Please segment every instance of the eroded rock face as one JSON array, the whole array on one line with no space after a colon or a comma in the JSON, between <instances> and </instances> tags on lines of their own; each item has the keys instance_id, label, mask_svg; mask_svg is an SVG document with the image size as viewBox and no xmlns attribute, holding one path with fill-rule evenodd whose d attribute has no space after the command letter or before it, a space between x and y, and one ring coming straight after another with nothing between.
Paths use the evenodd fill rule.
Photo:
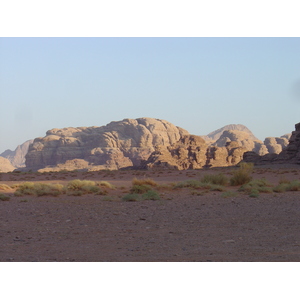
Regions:
<instances>
[{"instance_id":1,"label":"eroded rock face","mask_svg":"<svg viewBox=\"0 0 300 300\"><path fill-rule=\"evenodd\" d=\"M83 160L87 162L90 170L97 166L101 166L101 168L116 169L133 166L139 166L142 160L146 160L155 149L156 145L168 146L176 142L184 135L190 134L185 130L172 124L168 121L150 118L140 118L138 119L125 119L121 121L108 123L106 126L96 127L87 127L56 129L48 130L45 137L35 139L26 156L26 168L41 169L50 166L62 165L73 160Z\"/></svg>"},{"instance_id":2,"label":"eroded rock face","mask_svg":"<svg viewBox=\"0 0 300 300\"><path fill-rule=\"evenodd\" d=\"M245 152L243 159L246 162L252 162L256 164L284 163L293 163L300 164L300 123L295 125L295 129L290 136L289 141L288 140L289 135L286 135L279 138L266 138L265 142L268 148L274 150L274 152L261 156L253 152Z\"/></svg>"},{"instance_id":3,"label":"eroded rock face","mask_svg":"<svg viewBox=\"0 0 300 300\"><path fill-rule=\"evenodd\" d=\"M181 137L179 141L169 146L157 146L155 150L144 164L145 167L150 169L155 168L166 168L182 170L187 169L194 169L201 168L206 165L206 159L207 145L205 141L199 136L191 135L186 135Z\"/></svg>"},{"instance_id":4,"label":"eroded rock face","mask_svg":"<svg viewBox=\"0 0 300 300\"><path fill-rule=\"evenodd\" d=\"M0 158L0 173L3 172L10 172L14 170L15 168L10 162L8 159L1 157Z\"/></svg>"},{"instance_id":5,"label":"eroded rock face","mask_svg":"<svg viewBox=\"0 0 300 300\"><path fill-rule=\"evenodd\" d=\"M239 146L238 142L228 142L225 147L208 146L203 138L199 136L190 135L182 137L177 143L170 146L158 146L145 163L146 168L152 169L155 168L166 168L182 170L189 169L200 169L204 167L222 167L235 165L241 161L244 153L247 149Z\"/></svg>"}]
</instances>

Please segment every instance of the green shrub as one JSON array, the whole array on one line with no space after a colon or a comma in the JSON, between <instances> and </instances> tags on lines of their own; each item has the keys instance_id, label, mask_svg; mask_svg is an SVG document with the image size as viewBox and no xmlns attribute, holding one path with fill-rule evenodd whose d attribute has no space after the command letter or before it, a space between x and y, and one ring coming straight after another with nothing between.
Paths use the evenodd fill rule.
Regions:
<instances>
[{"instance_id":1,"label":"green shrub","mask_svg":"<svg viewBox=\"0 0 300 300\"><path fill-rule=\"evenodd\" d=\"M199 180L185 180L187 181L183 181L178 183L174 186L175 189L180 188L194 188L196 189L200 187L201 186L203 186L203 182L202 184Z\"/></svg>"},{"instance_id":2,"label":"green shrub","mask_svg":"<svg viewBox=\"0 0 300 300\"><path fill-rule=\"evenodd\" d=\"M9 201L10 199L10 197L2 193L0 193L0 200L3 201Z\"/></svg>"},{"instance_id":3,"label":"green shrub","mask_svg":"<svg viewBox=\"0 0 300 300\"><path fill-rule=\"evenodd\" d=\"M133 185L130 190L131 193L136 194L142 194L152 189L151 188L149 185Z\"/></svg>"},{"instance_id":4,"label":"green shrub","mask_svg":"<svg viewBox=\"0 0 300 300\"><path fill-rule=\"evenodd\" d=\"M292 181L288 186L287 190L290 191L300 191L300 181Z\"/></svg>"},{"instance_id":5,"label":"green shrub","mask_svg":"<svg viewBox=\"0 0 300 300\"><path fill-rule=\"evenodd\" d=\"M288 189L289 184L287 183L282 183L278 185L273 188L273 191L277 193L282 193L287 191Z\"/></svg>"},{"instance_id":6,"label":"green shrub","mask_svg":"<svg viewBox=\"0 0 300 300\"><path fill-rule=\"evenodd\" d=\"M142 198L145 200L160 200L160 196L157 191L153 190L148 190L147 192L142 195Z\"/></svg>"},{"instance_id":7,"label":"green shrub","mask_svg":"<svg viewBox=\"0 0 300 300\"><path fill-rule=\"evenodd\" d=\"M251 163L242 163L239 165L239 169L233 173L233 175L230 179L230 183L232 186L236 186L245 184L251 181L252 179L251 172L252 174L253 168L253 164Z\"/></svg>"},{"instance_id":8,"label":"green shrub","mask_svg":"<svg viewBox=\"0 0 300 300\"><path fill-rule=\"evenodd\" d=\"M138 194L134 194L135 193L131 194L127 194L122 197L122 200L125 201L135 202L140 200L140 195Z\"/></svg>"},{"instance_id":9,"label":"green shrub","mask_svg":"<svg viewBox=\"0 0 300 300\"><path fill-rule=\"evenodd\" d=\"M226 186L228 183L228 179L224 174L220 173L221 174L213 175L209 174L205 175L204 176L200 181L203 183L210 183L218 185Z\"/></svg>"}]
</instances>

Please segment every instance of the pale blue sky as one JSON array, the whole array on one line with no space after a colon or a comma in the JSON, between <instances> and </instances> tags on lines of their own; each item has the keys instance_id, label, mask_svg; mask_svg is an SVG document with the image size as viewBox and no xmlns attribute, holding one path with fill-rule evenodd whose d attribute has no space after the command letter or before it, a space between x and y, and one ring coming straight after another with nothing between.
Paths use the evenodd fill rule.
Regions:
<instances>
[{"instance_id":1,"label":"pale blue sky","mask_svg":"<svg viewBox=\"0 0 300 300\"><path fill-rule=\"evenodd\" d=\"M1 104L0 139L0 153L9 148L14 150L17 145L35 137L44 136L46 131L53 128L85 126L101 126L110 122L127 118L150 117L164 119L186 129L193 134L204 135L227 124L244 124L261 140L268 136L279 136L292 131L295 123L300 122L300 95L295 92L300 85L300 38L189 38L0 38L0 100Z\"/></svg>"}]
</instances>

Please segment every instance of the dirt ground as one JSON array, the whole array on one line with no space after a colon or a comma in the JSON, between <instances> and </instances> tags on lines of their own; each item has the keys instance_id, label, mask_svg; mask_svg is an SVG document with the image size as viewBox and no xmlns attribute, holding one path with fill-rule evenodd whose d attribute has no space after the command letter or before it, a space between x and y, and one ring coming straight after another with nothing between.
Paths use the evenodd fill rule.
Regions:
<instances>
[{"instance_id":1,"label":"dirt ground","mask_svg":"<svg viewBox=\"0 0 300 300\"><path fill-rule=\"evenodd\" d=\"M116 190L110 190L108 195L93 195L75 196L61 195L57 197L41 196L14 196L14 190L0 191L10 196L10 201L0 201L0 262L63 262L67 261L86 262L267 262L285 261L296 262L300 261L300 192L292 192L261 194L256 198L237 191L239 187L226 187L232 194L212 190L206 194L194 193L189 189L159 189L160 200L146 200L134 202L122 201L122 196L128 192L134 178L151 178L161 185L191 179L199 179L205 174L216 174L221 172L229 176L234 168L221 168L212 170L164 171L143 171L139 170L121 171L39 173L0 173L0 184L11 185L25 181L65 183L74 179L84 179L96 181L107 181L116 186ZM283 166L255 167L252 178L264 178L275 186L281 180L300 180L300 166Z\"/></svg>"}]
</instances>

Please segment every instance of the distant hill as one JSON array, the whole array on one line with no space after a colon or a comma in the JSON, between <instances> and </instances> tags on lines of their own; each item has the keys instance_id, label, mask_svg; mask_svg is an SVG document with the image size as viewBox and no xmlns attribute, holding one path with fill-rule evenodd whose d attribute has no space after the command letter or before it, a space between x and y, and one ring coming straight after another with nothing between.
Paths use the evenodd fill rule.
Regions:
<instances>
[{"instance_id":1,"label":"distant hill","mask_svg":"<svg viewBox=\"0 0 300 300\"><path fill-rule=\"evenodd\" d=\"M10 150L5 150L2 154L1 152L0 156L5 158L9 160L12 165L16 168L25 167L25 157L28 151L29 145L33 143L33 140L29 140L18 146L17 147L14 151Z\"/></svg>"},{"instance_id":2,"label":"distant hill","mask_svg":"<svg viewBox=\"0 0 300 300\"><path fill-rule=\"evenodd\" d=\"M249 134L249 138L255 140L259 140L258 138L254 136L252 132L245 126L241 124L229 124L210 133L205 136L209 139L215 141L219 139L223 133L225 131L229 130L233 130L245 132Z\"/></svg>"}]
</instances>

